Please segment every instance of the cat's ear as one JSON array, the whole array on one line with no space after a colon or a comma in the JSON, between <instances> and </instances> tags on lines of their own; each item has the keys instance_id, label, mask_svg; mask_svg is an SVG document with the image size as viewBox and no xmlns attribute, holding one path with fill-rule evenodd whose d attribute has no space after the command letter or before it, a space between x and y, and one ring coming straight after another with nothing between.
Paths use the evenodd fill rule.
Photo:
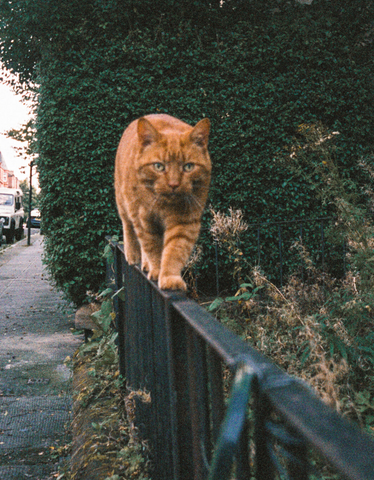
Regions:
<instances>
[{"instance_id":1,"label":"cat's ear","mask_svg":"<svg viewBox=\"0 0 374 480\"><path fill-rule=\"evenodd\" d=\"M155 128L146 118L143 117L138 120L137 129L139 140L143 147L153 143L158 142L160 138L160 134Z\"/></svg>"},{"instance_id":2,"label":"cat's ear","mask_svg":"<svg viewBox=\"0 0 374 480\"><path fill-rule=\"evenodd\" d=\"M200 120L195 126L189 136L191 141L201 147L207 147L208 145L209 136L210 130L210 120L207 118L203 118L205 119Z\"/></svg>"}]
</instances>

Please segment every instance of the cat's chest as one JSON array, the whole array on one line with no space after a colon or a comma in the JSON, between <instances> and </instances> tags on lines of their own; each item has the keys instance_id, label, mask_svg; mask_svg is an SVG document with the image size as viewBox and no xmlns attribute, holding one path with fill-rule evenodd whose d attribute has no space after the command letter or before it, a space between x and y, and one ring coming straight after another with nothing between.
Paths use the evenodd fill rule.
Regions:
<instances>
[{"instance_id":1,"label":"cat's chest","mask_svg":"<svg viewBox=\"0 0 374 480\"><path fill-rule=\"evenodd\" d=\"M142 228L155 235L163 236L166 229L173 225L179 224L186 220L183 215L177 213L171 209L166 208L164 209L160 209L157 211L153 210L151 211L145 207L141 207L138 212L136 217L140 223ZM135 221L134 223L139 223Z\"/></svg>"},{"instance_id":2,"label":"cat's chest","mask_svg":"<svg viewBox=\"0 0 374 480\"><path fill-rule=\"evenodd\" d=\"M144 219L148 231L153 234L156 235L163 236L163 235L165 231L165 222L163 218L159 215L154 213L148 214L150 213L146 214Z\"/></svg>"}]
</instances>

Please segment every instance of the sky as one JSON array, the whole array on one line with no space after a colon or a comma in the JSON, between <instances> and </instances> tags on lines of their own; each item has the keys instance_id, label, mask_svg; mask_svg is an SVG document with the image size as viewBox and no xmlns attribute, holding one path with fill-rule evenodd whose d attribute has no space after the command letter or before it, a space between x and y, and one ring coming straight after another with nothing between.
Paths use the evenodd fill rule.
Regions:
<instances>
[{"instance_id":1,"label":"sky","mask_svg":"<svg viewBox=\"0 0 374 480\"><path fill-rule=\"evenodd\" d=\"M21 96L15 95L11 87L0 81L0 150L2 153L9 170L13 170L16 176L21 180L25 179L29 169L26 168L26 174L21 174L19 170L21 166L25 166L29 163L28 159L18 157L14 147L21 146L20 142L18 142L6 137L5 132L6 132L12 129L17 129L23 125L26 124L30 117L30 107L24 104ZM0 64L0 78L1 76L1 66Z\"/></svg>"}]
</instances>

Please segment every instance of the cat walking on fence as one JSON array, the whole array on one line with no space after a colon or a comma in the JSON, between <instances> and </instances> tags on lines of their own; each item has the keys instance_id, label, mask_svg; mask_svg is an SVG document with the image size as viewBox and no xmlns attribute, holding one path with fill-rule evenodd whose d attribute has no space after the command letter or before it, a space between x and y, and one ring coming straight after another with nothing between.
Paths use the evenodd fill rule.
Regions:
<instances>
[{"instance_id":1,"label":"cat walking on fence","mask_svg":"<svg viewBox=\"0 0 374 480\"><path fill-rule=\"evenodd\" d=\"M200 231L201 218L207 199L211 174L211 162L208 150L210 119L204 118L193 127L169 115L160 114L145 116L131 123L124 132L117 150L115 165L115 188L117 208L123 224L124 245L126 260L131 265L141 263L141 268L148 272L148 279L157 280L160 289L186 290L186 285L181 276L181 272L191 253Z\"/></svg>"}]
</instances>

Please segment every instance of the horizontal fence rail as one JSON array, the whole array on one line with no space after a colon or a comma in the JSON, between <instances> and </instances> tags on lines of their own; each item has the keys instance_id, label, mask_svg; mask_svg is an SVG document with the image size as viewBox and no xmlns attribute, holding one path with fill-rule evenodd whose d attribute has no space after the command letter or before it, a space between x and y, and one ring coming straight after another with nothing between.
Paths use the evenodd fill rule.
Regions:
<instances>
[{"instance_id":1,"label":"horizontal fence rail","mask_svg":"<svg viewBox=\"0 0 374 480\"><path fill-rule=\"evenodd\" d=\"M114 296L120 365L120 371L131 389L144 389L151 394L151 403L136 402L136 425L142 437L149 440L153 461L152 479L157 480L203 480L248 479L268 480L279 478L300 480L319 478L310 460L311 453L317 452L322 466L330 464L345 478L351 480L374 480L374 440L322 403L305 383L284 373L265 357L223 326L195 302L180 292L161 291L139 268L129 266L124 257L123 246L110 241L114 257L113 263L107 265L108 283L122 294Z\"/></svg>"}]
</instances>

